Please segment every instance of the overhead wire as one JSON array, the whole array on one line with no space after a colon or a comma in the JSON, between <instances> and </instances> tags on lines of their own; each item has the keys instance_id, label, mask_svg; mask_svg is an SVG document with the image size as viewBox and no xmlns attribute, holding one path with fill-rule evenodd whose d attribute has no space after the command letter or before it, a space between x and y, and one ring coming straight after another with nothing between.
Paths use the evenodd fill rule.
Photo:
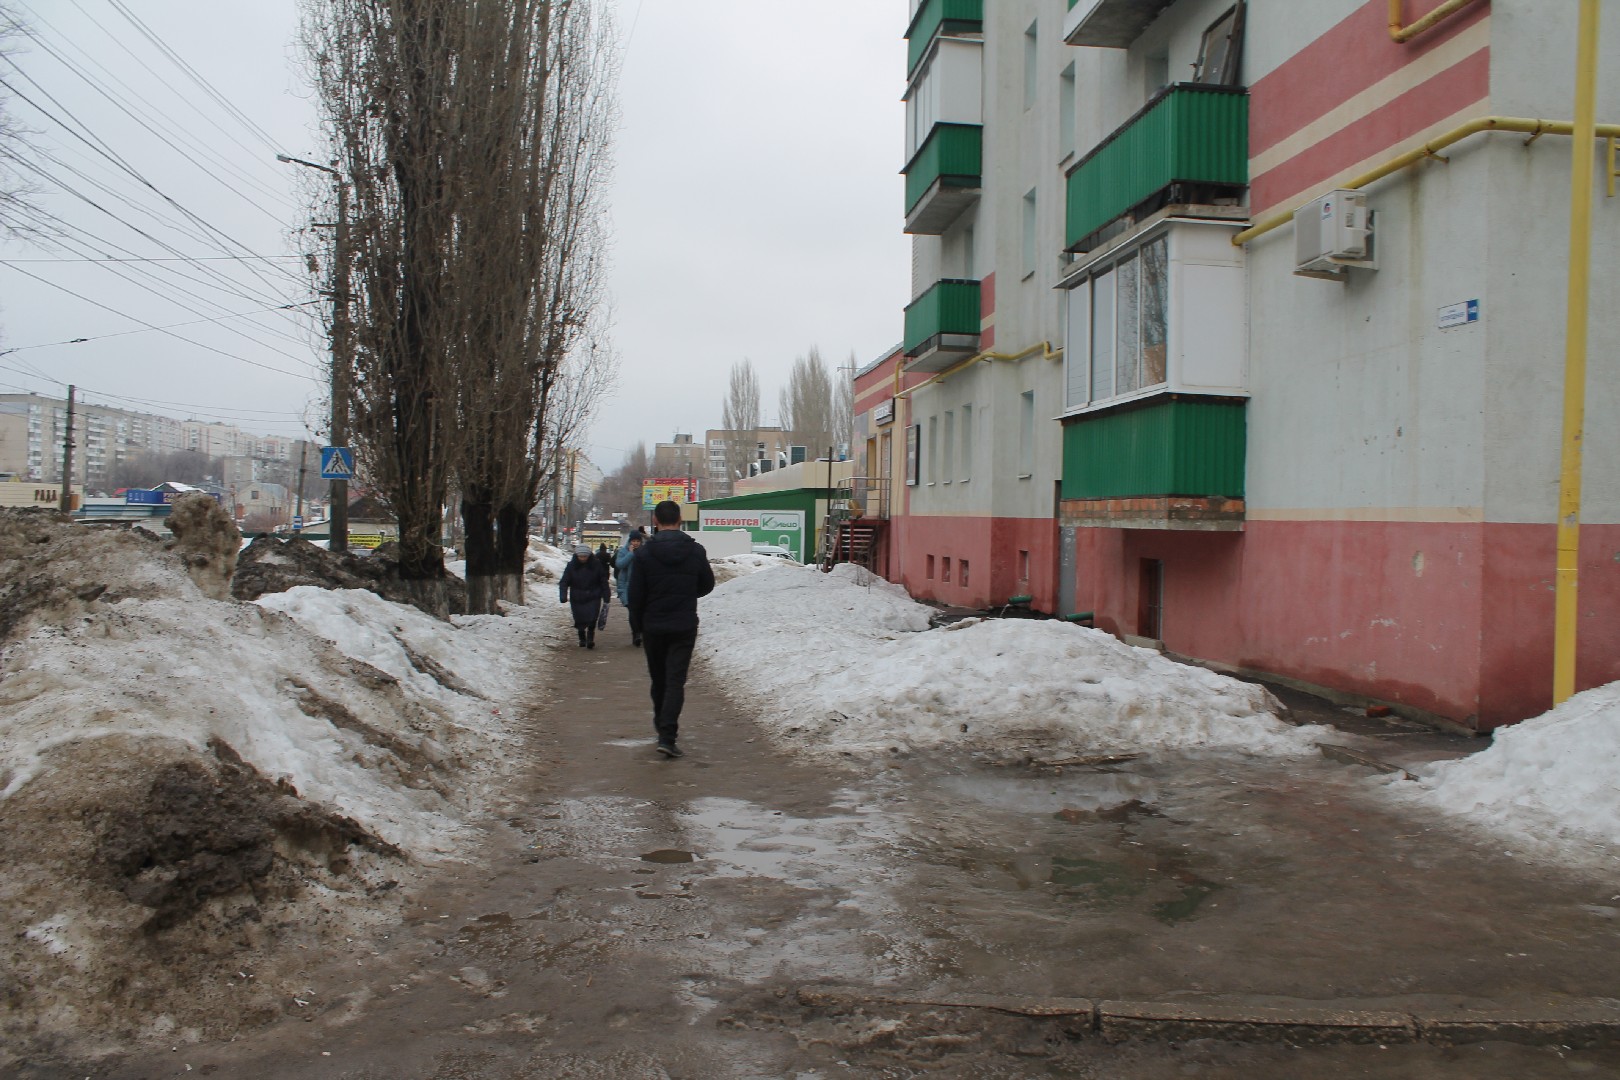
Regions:
<instances>
[{"instance_id":1,"label":"overhead wire","mask_svg":"<svg viewBox=\"0 0 1620 1080\"><path fill-rule=\"evenodd\" d=\"M289 209L296 209L296 205L286 194L253 175L177 124L170 124L160 108L64 34L58 34L64 46L75 50L83 59L83 63L96 67L123 91L116 95L104 83L39 32L30 30L28 37L60 64L93 88L122 112L202 168L192 155L174 145L158 127L162 128L243 181ZM185 96L168 87L208 124L249 153L254 152ZM140 59L81 6L81 13L136 61ZM31 10L32 17L40 26L56 31L49 22ZM132 99L151 111L140 114L131 103ZM257 206L250 198L248 204Z\"/></svg>"},{"instance_id":2,"label":"overhead wire","mask_svg":"<svg viewBox=\"0 0 1620 1080\"><path fill-rule=\"evenodd\" d=\"M311 379L310 375L289 371L228 352L162 328L87 297L82 294L19 267L11 267L15 271L103 310L138 323L152 330L158 330L187 343L228 358L270 371L296 378Z\"/></svg>"}]
</instances>

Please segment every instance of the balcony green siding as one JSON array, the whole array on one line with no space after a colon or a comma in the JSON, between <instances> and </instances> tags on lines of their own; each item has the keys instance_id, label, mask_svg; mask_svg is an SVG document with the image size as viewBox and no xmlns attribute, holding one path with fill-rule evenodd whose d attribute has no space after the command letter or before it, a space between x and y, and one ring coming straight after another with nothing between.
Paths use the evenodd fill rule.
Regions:
<instances>
[{"instance_id":1,"label":"balcony green siding","mask_svg":"<svg viewBox=\"0 0 1620 1080\"><path fill-rule=\"evenodd\" d=\"M905 308L904 349L908 354L935 336L941 334L957 334L978 335L981 329L980 290L978 281L946 279L938 282Z\"/></svg>"},{"instance_id":2,"label":"balcony green siding","mask_svg":"<svg viewBox=\"0 0 1620 1080\"><path fill-rule=\"evenodd\" d=\"M983 29L983 0L925 0L907 31L908 47L907 75L917 68L935 34L941 30L975 31Z\"/></svg>"},{"instance_id":3,"label":"balcony green siding","mask_svg":"<svg viewBox=\"0 0 1620 1080\"><path fill-rule=\"evenodd\" d=\"M937 179L962 187L979 187L982 165L982 126L941 123L935 125L904 171L906 178L906 212L908 216Z\"/></svg>"},{"instance_id":4,"label":"balcony green siding","mask_svg":"<svg viewBox=\"0 0 1620 1080\"><path fill-rule=\"evenodd\" d=\"M1245 402L1226 399L1167 397L1142 405L1069 420L1063 430L1063 499L1131 498L1161 496L1197 496L1242 497L1244 493L1246 432Z\"/></svg>"},{"instance_id":5,"label":"balcony green siding","mask_svg":"<svg viewBox=\"0 0 1620 1080\"><path fill-rule=\"evenodd\" d=\"M1068 176L1066 247L1070 247L1168 186L1179 182L1241 187L1248 183L1248 100L1246 91L1194 84L1170 86L1081 160Z\"/></svg>"}]
</instances>

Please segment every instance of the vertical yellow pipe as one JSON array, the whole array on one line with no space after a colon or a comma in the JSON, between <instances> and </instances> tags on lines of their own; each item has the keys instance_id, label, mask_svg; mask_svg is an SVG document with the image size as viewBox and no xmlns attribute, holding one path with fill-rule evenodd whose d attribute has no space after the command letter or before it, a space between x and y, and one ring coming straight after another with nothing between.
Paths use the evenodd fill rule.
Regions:
<instances>
[{"instance_id":1,"label":"vertical yellow pipe","mask_svg":"<svg viewBox=\"0 0 1620 1080\"><path fill-rule=\"evenodd\" d=\"M1599 0L1580 0L1573 140L1571 214L1562 443L1557 532L1553 700L1556 706L1574 694L1578 613L1578 553L1589 296L1592 198L1595 161L1595 102L1599 14Z\"/></svg>"}]
</instances>

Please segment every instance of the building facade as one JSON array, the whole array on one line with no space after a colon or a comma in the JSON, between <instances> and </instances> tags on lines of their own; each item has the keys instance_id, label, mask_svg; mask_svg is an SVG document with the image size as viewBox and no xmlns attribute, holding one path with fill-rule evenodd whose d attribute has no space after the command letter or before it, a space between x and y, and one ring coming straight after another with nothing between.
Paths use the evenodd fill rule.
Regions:
<instances>
[{"instance_id":1,"label":"building facade","mask_svg":"<svg viewBox=\"0 0 1620 1080\"><path fill-rule=\"evenodd\" d=\"M913 298L885 406L881 363L857 377L858 411L892 407L914 463L894 512L891 576L920 596L985 607L1022 592L1053 614L1092 613L1097 626L1201 660L1377 699L1481 729L1539 713L1550 703L1571 149L1571 120L1577 7L1524 0L1475 0L1410 33L1390 27L1388 0L918 0L908 34L906 228L915 238ZM1600 317L1589 328L1577 687L1620 680L1620 528L1620 327ZM1604 194L1611 156L1597 154L1592 280L1600 291L1620 262L1620 203ZM1611 18L1599 41L1602 71L1620 66L1620 24ZM1620 123L1620 81L1600 89L1599 123ZM1405 0L1408 25L1440 7L1439 0Z\"/></svg>"}]
</instances>

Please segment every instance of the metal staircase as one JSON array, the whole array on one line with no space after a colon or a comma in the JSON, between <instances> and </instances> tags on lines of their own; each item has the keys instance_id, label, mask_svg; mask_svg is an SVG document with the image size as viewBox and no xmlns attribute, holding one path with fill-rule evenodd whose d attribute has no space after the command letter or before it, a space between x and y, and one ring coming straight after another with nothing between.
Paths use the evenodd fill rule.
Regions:
<instances>
[{"instance_id":1,"label":"metal staircase","mask_svg":"<svg viewBox=\"0 0 1620 1080\"><path fill-rule=\"evenodd\" d=\"M838 562L856 563L876 573L881 573L888 513L889 482L887 478L852 477L836 486L829 501L827 516L823 523L818 561L822 571L829 572Z\"/></svg>"}]
</instances>

